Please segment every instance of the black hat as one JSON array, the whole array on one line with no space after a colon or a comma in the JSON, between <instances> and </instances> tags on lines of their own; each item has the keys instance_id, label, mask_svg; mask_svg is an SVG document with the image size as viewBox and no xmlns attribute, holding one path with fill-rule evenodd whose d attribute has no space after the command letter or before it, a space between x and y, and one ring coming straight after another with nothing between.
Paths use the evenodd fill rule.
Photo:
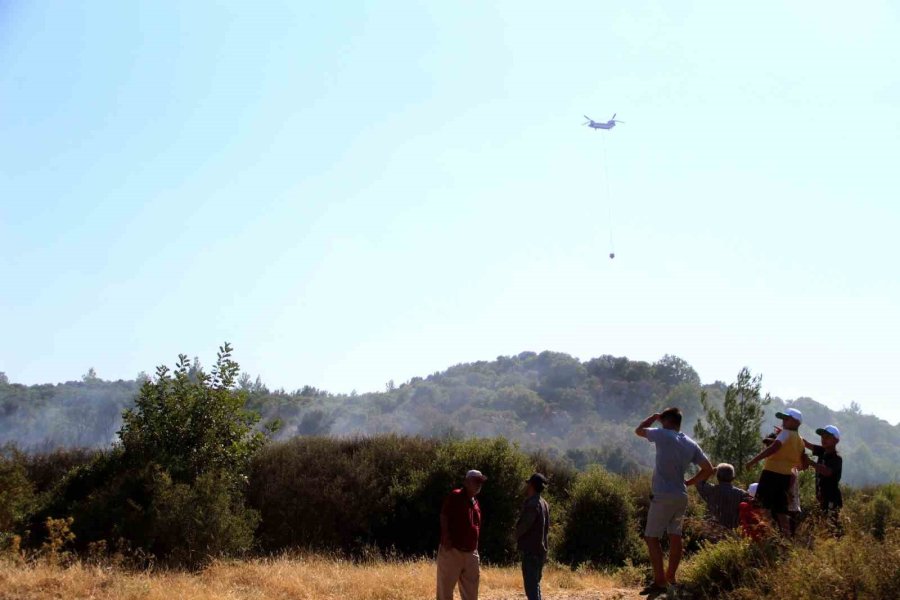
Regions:
<instances>
[{"instance_id":1,"label":"black hat","mask_svg":"<svg viewBox=\"0 0 900 600\"><path fill-rule=\"evenodd\" d=\"M531 484L538 489L543 489L549 482L548 478L542 474L538 473L534 473L525 483Z\"/></svg>"}]
</instances>

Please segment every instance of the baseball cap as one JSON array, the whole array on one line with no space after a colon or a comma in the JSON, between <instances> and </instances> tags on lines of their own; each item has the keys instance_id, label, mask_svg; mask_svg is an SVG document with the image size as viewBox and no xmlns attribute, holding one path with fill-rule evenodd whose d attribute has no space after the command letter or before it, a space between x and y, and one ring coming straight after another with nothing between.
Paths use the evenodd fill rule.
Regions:
<instances>
[{"instance_id":1,"label":"baseball cap","mask_svg":"<svg viewBox=\"0 0 900 600\"><path fill-rule=\"evenodd\" d=\"M753 483L749 486L748 491L748 493L750 496L755 498L757 491L758 487L758 483Z\"/></svg>"},{"instance_id":2,"label":"baseball cap","mask_svg":"<svg viewBox=\"0 0 900 600\"><path fill-rule=\"evenodd\" d=\"M533 473L525 483L532 484L536 487L540 488L544 488L549 482L548 478L542 474L538 473Z\"/></svg>"},{"instance_id":3,"label":"baseball cap","mask_svg":"<svg viewBox=\"0 0 900 600\"><path fill-rule=\"evenodd\" d=\"M475 479L483 482L487 480L487 477L483 475L481 471L475 469L467 471L466 475L466 479Z\"/></svg>"},{"instance_id":4,"label":"baseball cap","mask_svg":"<svg viewBox=\"0 0 900 600\"><path fill-rule=\"evenodd\" d=\"M828 425L823 428L816 429L816 434L820 435L830 435L839 440L841 436L840 431L836 426L832 425Z\"/></svg>"},{"instance_id":5,"label":"baseball cap","mask_svg":"<svg viewBox=\"0 0 900 600\"><path fill-rule=\"evenodd\" d=\"M801 411L794 408L789 408L782 412L777 412L775 416L780 419L789 418L793 418L802 423L803 418Z\"/></svg>"}]
</instances>

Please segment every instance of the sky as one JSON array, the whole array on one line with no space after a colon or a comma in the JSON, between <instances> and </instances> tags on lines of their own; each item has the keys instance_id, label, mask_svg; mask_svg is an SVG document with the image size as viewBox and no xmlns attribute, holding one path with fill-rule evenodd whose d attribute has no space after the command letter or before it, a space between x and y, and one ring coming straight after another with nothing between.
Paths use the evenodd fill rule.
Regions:
<instances>
[{"instance_id":1,"label":"sky","mask_svg":"<svg viewBox=\"0 0 900 600\"><path fill-rule=\"evenodd\" d=\"M853 403L896 424L900 419L895 373L900 357L900 212L896 167L900 149L900 5L890 2L561 2L175 2L0 2L0 368L13 382L30 383L76 380L92 366L103 379L131 378L186 353L210 364L220 343L230 341L242 368L277 389L311 385L335 392L372 391L457 364L527 351L558 350L584 359L609 354L650 361L674 353L692 364L705 382L732 381L743 366L763 375L764 389L785 399L808 396L837 409ZM604 121L614 113L624 122L609 132L583 127L584 115Z\"/></svg>"}]
</instances>

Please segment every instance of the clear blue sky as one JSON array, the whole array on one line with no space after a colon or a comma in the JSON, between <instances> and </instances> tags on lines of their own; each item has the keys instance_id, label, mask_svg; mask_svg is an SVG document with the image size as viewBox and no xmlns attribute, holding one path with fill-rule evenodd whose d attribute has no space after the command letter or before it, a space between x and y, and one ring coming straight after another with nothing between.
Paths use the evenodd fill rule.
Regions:
<instances>
[{"instance_id":1,"label":"clear blue sky","mask_svg":"<svg viewBox=\"0 0 900 600\"><path fill-rule=\"evenodd\" d=\"M787 399L806 394L837 409L854 401L895 423L900 419L895 373L900 360L900 206L897 182L900 130L900 15L894 2L587 2L558 4L509 2L19 2L0 0L0 369L20 383L71 381L93 366L103 379L129 378L183 352L209 363L219 342L231 340L243 367L273 387L368 391L463 362L532 350L557 349L583 358L611 354L652 361L669 352L687 359L706 381L731 380L743 365L764 375L764 388ZM582 114L605 120L615 111L625 123L608 133L581 127ZM610 206L617 258L609 260ZM608 144L609 194L604 177L603 141Z\"/></svg>"}]
</instances>

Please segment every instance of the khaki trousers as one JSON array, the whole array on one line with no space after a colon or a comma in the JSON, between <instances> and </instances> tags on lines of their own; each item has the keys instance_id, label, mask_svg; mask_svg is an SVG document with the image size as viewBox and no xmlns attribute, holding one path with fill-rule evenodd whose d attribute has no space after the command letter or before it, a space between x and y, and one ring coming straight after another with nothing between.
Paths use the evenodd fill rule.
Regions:
<instances>
[{"instance_id":1,"label":"khaki trousers","mask_svg":"<svg viewBox=\"0 0 900 600\"><path fill-rule=\"evenodd\" d=\"M453 600L454 589L459 583L460 596L462 600L477 600L478 594L480 571L480 560L477 551L466 552L455 549L447 550L440 546L437 558L437 600Z\"/></svg>"}]
</instances>

